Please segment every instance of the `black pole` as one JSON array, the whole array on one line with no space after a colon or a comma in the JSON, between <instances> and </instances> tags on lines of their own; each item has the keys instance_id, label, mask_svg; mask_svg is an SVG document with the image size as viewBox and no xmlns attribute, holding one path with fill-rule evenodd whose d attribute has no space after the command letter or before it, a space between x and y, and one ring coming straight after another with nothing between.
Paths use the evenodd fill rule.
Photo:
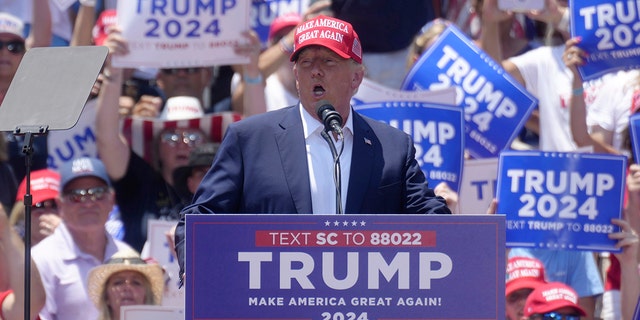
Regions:
<instances>
[{"instance_id":1,"label":"black pole","mask_svg":"<svg viewBox=\"0 0 640 320\"><path fill-rule=\"evenodd\" d=\"M25 207L25 227L24 244L25 248L24 269L24 319L31 319L30 310L30 295L31 283L30 279L31 271L31 225L32 197L30 190L31 178L31 172L33 152L33 139L38 135L46 135L48 131L48 126L37 126L39 127L18 128L14 131L14 135L24 135L25 137L22 152L25 156L25 170L26 188L23 202Z\"/></svg>"}]
</instances>

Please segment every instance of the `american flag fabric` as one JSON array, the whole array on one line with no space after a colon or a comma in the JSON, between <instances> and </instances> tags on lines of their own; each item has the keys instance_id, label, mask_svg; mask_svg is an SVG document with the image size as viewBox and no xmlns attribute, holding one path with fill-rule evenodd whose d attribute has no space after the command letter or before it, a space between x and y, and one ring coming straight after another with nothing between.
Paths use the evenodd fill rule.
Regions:
<instances>
[{"instance_id":1,"label":"american flag fabric","mask_svg":"<svg viewBox=\"0 0 640 320\"><path fill-rule=\"evenodd\" d=\"M154 138L164 129L177 128L198 128L208 135L211 142L221 142L227 127L232 123L242 119L242 115L235 112L220 112L218 113L206 114L202 117L198 118L182 120L163 120L155 118L131 117L124 118L120 124L120 129L126 139L133 150L144 159L150 162L152 161L153 143Z\"/></svg>"}]
</instances>

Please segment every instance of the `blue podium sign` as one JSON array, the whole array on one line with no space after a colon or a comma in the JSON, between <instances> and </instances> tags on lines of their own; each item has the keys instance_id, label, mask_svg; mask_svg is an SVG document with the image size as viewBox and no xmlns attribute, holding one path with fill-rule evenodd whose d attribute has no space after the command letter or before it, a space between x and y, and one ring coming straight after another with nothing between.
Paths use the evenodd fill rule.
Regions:
<instances>
[{"instance_id":1,"label":"blue podium sign","mask_svg":"<svg viewBox=\"0 0 640 320\"><path fill-rule=\"evenodd\" d=\"M577 45L589 54L584 65L577 67L584 81L596 79L607 73L618 70L627 70L640 68L640 37L638 37L638 31L640 24L640 13L637 2L614 0L571 0L569 8L571 12L571 33L573 37L582 37L581 42Z\"/></svg>"},{"instance_id":2,"label":"blue podium sign","mask_svg":"<svg viewBox=\"0 0 640 320\"><path fill-rule=\"evenodd\" d=\"M537 99L529 93L498 64L476 46L455 26L448 26L436 41L421 57L409 72L402 86L402 90L436 90L453 87L457 88L456 106L464 109L466 138L465 147L474 158L485 158L498 157L500 151L508 147L524 125L537 103Z\"/></svg>"},{"instance_id":3,"label":"blue podium sign","mask_svg":"<svg viewBox=\"0 0 640 320\"><path fill-rule=\"evenodd\" d=\"M500 215L267 215L186 215L186 319L358 319L363 320L392 319L504 319L505 301L505 219Z\"/></svg>"},{"instance_id":4,"label":"blue podium sign","mask_svg":"<svg viewBox=\"0 0 640 320\"><path fill-rule=\"evenodd\" d=\"M621 218L627 161L625 156L597 154L521 151L508 151L501 154L499 161L497 191L498 213L505 213L507 222L506 243L508 247L523 247L570 250L609 251L619 252L615 247L616 241L608 238L608 234L620 230L610 222L612 218Z\"/></svg>"},{"instance_id":5,"label":"blue podium sign","mask_svg":"<svg viewBox=\"0 0 640 320\"><path fill-rule=\"evenodd\" d=\"M354 105L354 109L362 114L386 123L403 131L413 137L414 144L416 148L416 158L432 189L441 182L446 182L450 188L458 192L460 188L464 158L464 121L462 109L457 107L416 102L402 101L398 102L390 101L391 102L374 103Z\"/></svg>"}]
</instances>

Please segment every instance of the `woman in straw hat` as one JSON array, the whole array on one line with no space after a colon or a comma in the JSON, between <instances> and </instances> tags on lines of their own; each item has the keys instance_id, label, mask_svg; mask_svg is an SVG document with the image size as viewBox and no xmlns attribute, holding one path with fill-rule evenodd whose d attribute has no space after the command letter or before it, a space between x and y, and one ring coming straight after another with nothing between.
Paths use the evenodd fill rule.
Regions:
<instances>
[{"instance_id":1,"label":"woman in straw hat","mask_svg":"<svg viewBox=\"0 0 640 320\"><path fill-rule=\"evenodd\" d=\"M164 279L162 267L155 263L150 264L141 259L140 255L133 250L124 250L113 255L108 262L92 269L89 274L88 289L91 298L100 312L99 320L120 320L120 307L128 305L160 305L164 288Z\"/></svg>"}]
</instances>

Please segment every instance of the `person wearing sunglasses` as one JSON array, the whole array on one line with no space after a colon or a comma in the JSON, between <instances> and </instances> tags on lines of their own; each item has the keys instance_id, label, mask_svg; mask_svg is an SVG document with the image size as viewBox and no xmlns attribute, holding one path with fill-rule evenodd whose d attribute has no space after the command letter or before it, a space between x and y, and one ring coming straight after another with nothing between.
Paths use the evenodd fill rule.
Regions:
<instances>
[{"instance_id":1,"label":"person wearing sunglasses","mask_svg":"<svg viewBox=\"0 0 640 320\"><path fill-rule=\"evenodd\" d=\"M24 12L32 15L34 19L31 24L28 38L26 34L24 21L17 17L15 12L9 13L13 6L0 5L0 103L1 105L21 62L23 57L29 48L50 46L52 34L49 7L49 1L33 0L32 12ZM17 136L10 132L0 133L0 162L0 200L7 211L11 209L15 201L16 192L18 183L26 176L25 155L22 151L24 144L24 136ZM47 167L48 150L46 136L38 136L33 139L33 150L31 164L33 170L43 169ZM16 181L7 181L5 164L10 164ZM1 154L7 152L6 156ZM8 189L8 193L4 193Z\"/></svg>"},{"instance_id":2,"label":"person wearing sunglasses","mask_svg":"<svg viewBox=\"0 0 640 320\"><path fill-rule=\"evenodd\" d=\"M116 239L106 231L105 224L115 203L115 198L111 183L103 164L98 158L81 157L68 162L60 167L60 191L56 202L62 221L53 233L32 248L32 257L40 272L46 291L47 301L40 313L41 319L96 319L99 313L89 296L87 290L87 279L90 270L106 262L112 255L121 250L132 249L126 244Z\"/></svg>"},{"instance_id":3,"label":"person wearing sunglasses","mask_svg":"<svg viewBox=\"0 0 640 320\"><path fill-rule=\"evenodd\" d=\"M14 16L0 11L0 104L4 99L5 95L21 61L25 51L25 40L23 37L23 24L21 20ZM8 147L8 140L12 139L12 134L0 132L0 204L8 211L11 209L15 201L19 179L17 176L10 150ZM36 143L43 139L35 139Z\"/></svg>"},{"instance_id":4,"label":"person wearing sunglasses","mask_svg":"<svg viewBox=\"0 0 640 320\"><path fill-rule=\"evenodd\" d=\"M124 241L141 252L147 239L147 224L150 219L177 220L185 202L176 191L173 179L173 169L188 164L189 154L194 148L205 143L220 140L229 123L239 120L243 115L234 112L214 113L207 113L200 98L201 94L196 96L187 92L187 83L194 83L207 78L208 67L193 67L161 70L157 78L168 98L161 111L155 116L145 117L133 116L122 119L118 111L122 82L125 76L124 70L110 65L108 59L104 70L108 70L109 76L103 83L98 98L95 124L97 148L99 154L113 183L125 231ZM110 49L110 55L128 55L128 46L117 28L112 27L103 44ZM264 105L264 90L257 97L263 102L255 105ZM239 45L238 51L249 51L246 44ZM202 94L202 88L196 89Z\"/></svg>"},{"instance_id":5,"label":"person wearing sunglasses","mask_svg":"<svg viewBox=\"0 0 640 320\"><path fill-rule=\"evenodd\" d=\"M56 201L55 200L59 194L60 176L58 172L50 169L42 169L31 172L31 180L30 193L32 197L30 237L30 243L32 247L45 238L53 233L61 221ZM23 238L26 236L25 227L25 211L24 197L26 193L26 177L19 186L16 201L10 215L9 221L11 225Z\"/></svg>"},{"instance_id":6,"label":"person wearing sunglasses","mask_svg":"<svg viewBox=\"0 0 640 320\"><path fill-rule=\"evenodd\" d=\"M578 303L578 294L569 286L560 282L551 282L539 286L531 292L525 303L523 320L579 320L587 315L586 313Z\"/></svg>"}]
</instances>

